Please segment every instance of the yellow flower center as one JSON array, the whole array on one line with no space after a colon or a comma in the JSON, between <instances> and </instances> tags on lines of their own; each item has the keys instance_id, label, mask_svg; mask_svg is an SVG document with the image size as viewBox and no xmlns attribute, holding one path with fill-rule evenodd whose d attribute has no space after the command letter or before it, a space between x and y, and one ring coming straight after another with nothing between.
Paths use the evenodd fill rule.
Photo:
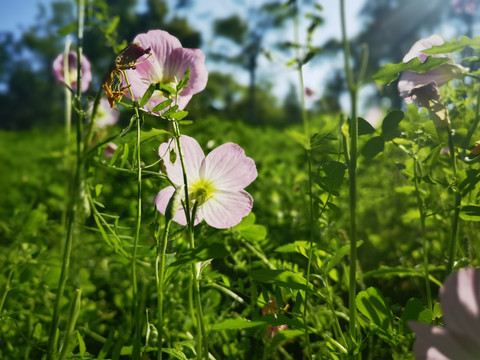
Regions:
<instances>
[{"instance_id":1,"label":"yellow flower center","mask_svg":"<svg viewBox=\"0 0 480 360\"><path fill-rule=\"evenodd\" d=\"M213 183L215 182L201 178L200 179L192 181L189 187L189 200L192 207L195 205L198 207L202 205L214 195L217 191Z\"/></svg>"}]
</instances>

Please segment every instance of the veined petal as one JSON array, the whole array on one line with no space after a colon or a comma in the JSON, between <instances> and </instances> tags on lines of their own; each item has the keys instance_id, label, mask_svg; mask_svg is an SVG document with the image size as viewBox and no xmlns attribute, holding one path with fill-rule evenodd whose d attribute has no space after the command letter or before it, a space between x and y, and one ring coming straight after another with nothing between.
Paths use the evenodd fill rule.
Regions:
<instances>
[{"instance_id":1,"label":"veined petal","mask_svg":"<svg viewBox=\"0 0 480 360\"><path fill-rule=\"evenodd\" d=\"M179 80L183 79L188 68L190 68L189 80L187 86L180 92L180 96L195 94L203 90L207 83L208 77L208 73L205 66L205 57L203 52L198 49L178 48L173 50L170 56L166 61L164 70L166 78Z\"/></svg>"},{"instance_id":2,"label":"veined petal","mask_svg":"<svg viewBox=\"0 0 480 360\"><path fill-rule=\"evenodd\" d=\"M452 333L448 329L416 322L409 320L408 325L416 334L416 340L414 346L414 353L417 360L454 360L458 359L467 360L474 360L478 359L478 352L477 352L469 346L468 342Z\"/></svg>"},{"instance_id":3,"label":"veined petal","mask_svg":"<svg viewBox=\"0 0 480 360\"><path fill-rule=\"evenodd\" d=\"M184 135L183 134L180 138L181 147L184 158L185 169L187 176L187 181L190 182L199 178L199 171L201 164L205 157L203 151L198 143L194 138ZM184 184L183 173L178 149L174 139L169 139L169 141L160 145L159 150L159 156L163 158L167 171L167 173L171 181L177 185ZM175 149L176 154L175 163L170 161L169 149Z\"/></svg>"},{"instance_id":4,"label":"veined petal","mask_svg":"<svg viewBox=\"0 0 480 360\"><path fill-rule=\"evenodd\" d=\"M220 229L226 229L234 226L241 222L242 218L249 214L253 205L253 198L247 192L242 190L243 191L233 192L222 191L215 193L215 195L204 203L197 211L197 212L200 217L204 217L205 221L212 227Z\"/></svg>"},{"instance_id":5,"label":"veined petal","mask_svg":"<svg viewBox=\"0 0 480 360\"><path fill-rule=\"evenodd\" d=\"M146 61L154 62L156 60L160 62L160 64L165 64L168 58L174 49L183 47L178 39L167 32L162 30L151 30L146 33L140 34L134 38L133 43L138 43L142 48L146 49L150 47L154 56L153 56Z\"/></svg>"},{"instance_id":6,"label":"veined petal","mask_svg":"<svg viewBox=\"0 0 480 360\"><path fill-rule=\"evenodd\" d=\"M234 191L241 190L252 182L257 176L257 171L254 161L250 158L246 157L244 150L236 144L232 143L226 143L216 148L208 154L205 160L205 165L200 174L200 176L211 181L214 181L214 185L217 189L229 191Z\"/></svg>"},{"instance_id":7,"label":"veined petal","mask_svg":"<svg viewBox=\"0 0 480 360\"><path fill-rule=\"evenodd\" d=\"M473 269L462 269L450 275L444 283L440 291L440 300L444 316L445 326L450 330L460 335L464 338L475 344L480 356L480 340L479 336L480 332L480 271Z\"/></svg>"}]
</instances>

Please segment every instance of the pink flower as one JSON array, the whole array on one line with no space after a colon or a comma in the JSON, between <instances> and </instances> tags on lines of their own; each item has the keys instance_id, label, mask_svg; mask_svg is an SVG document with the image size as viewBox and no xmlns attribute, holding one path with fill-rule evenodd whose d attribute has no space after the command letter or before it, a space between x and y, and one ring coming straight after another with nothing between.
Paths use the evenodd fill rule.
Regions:
<instances>
[{"instance_id":1,"label":"pink flower","mask_svg":"<svg viewBox=\"0 0 480 360\"><path fill-rule=\"evenodd\" d=\"M111 158L114 154L118 147L117 145L111 142L110 141L104 149L104 156L108 158Z\"/></svg>"},{"instance_id":2,"label":"pink flower","mask_svg":"<svg viewBox=\"0 0 480 360\"><path fill-rule=\"evenodd\" d=\"M159 84L166 85L175 90L178 84L185 76L186 71L190 68L190 76L187 86L181 90L176 101L181 111L188 103L193 95L203 90L206 86L208 75L205 65L205 57L202 51L198 49L191 49L183 48L179 40L167 32L160 30L152 30L147 33L137 35L132 42L137 43L143 48L151 48L151 55L144 61L136 65L134 69L126 70L128 79L131 84L131 89L135 98L143 96L148 87L152 84ZM168 98L175 98L172 95L160 90L156 90L150 100L145 107L150 110L155 106Z\"/></svg>"},{"instance_id":3,"label":"pink flower","mask_svg":"<svg viewBox=\"0 0 480 360\"><path fill-rule=\"evenodd\" d=\"M414 347L414 352L417 359L436 360L460 359L465 360L475 360L480 358L480 269L463 269L450 275L440 289L440 301L442 305L445 327L432 326L422 323L410 321L409 325L416 334L417 338Z\"/></svg>"},{"instance_id":4,"label":"pink flower","mask_svg":"<svg viewBox=\"0 0 480 360\"><path fill-rule=\"evenodd\" d=\"M440 86L455 78L463 68L450 62L441 66L422 73L417 73L409 71L402 72L398 84L398 91L407 104L412 103L415 99L410 96L410 91L414 88L434 81L437 86ZM403 62L406 63L417 57L423 64L429 56L436 57L449 57L444 54L429 55L422 52L424 50L429 49L435 46L444 45L444 40L438 35L435 34L427 38L421 39L415 43L407 54L403 57Z\"/></svg>"},{"instance_id":5,"label":"pink flower","mask_svg":"<svg viewBox=\"0 0 480 360\"><path fill-rule=\"evenodd\" d=\"M64 55L63 53L57 56L53 63L53 74L56 81L59 82L65 83L69 86L74 90L78 89L77 88L77 52L71 51L68 56L68 78L64 80ZM82 87L81 91L83 92L87 91L92 80L91 65L88 59L82 54Z\"/></svg>"},{"instance_id":6,"label":"pink flower","mask_svg":"<svg viewBox=\"0 0 480 360\"><path fill-rule=\"evenodd\" d=\"M220 229L225 229L235 226L252 210L253 198L243 189L257 177L257 171L254 161L246 156L244 150L239 146L233 143L226 143L214 149L206 157L197 141L190 137L182 135L180 141L184 157L188 186L190 209L196 206L195 219L195 225L204 219L210 226ZM184 184L182 168L176 144L173 139L160 145L159 154L164 160L167 173L174 186L170 186L160 191L156 198L155 203L158 211L164 214L168 203L176 188ZM173 220L182 225L187 225L184 208L180 206ZM173 147L177 155L173 164L170 160L169 152ZM186 197L182 192L182 203Z\"/></svg>"}]
</instances>

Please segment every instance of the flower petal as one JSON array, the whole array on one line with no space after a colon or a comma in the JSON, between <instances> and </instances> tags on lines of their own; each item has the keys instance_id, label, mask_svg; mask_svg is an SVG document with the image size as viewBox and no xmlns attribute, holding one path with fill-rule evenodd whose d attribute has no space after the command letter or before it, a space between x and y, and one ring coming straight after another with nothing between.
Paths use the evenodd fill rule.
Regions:
<instances>
[{"instance_id":1,"label":"flower petal","mask_svg":"<svg viewBox=\"0 0 480 360\"><path fill-rule=\"evenodd\" d=\"M409 92L415 87L419 85L426 84L432 81L434 81L438 87L455 78L455 74L449 71L444 67L440 67L428 71L423 73L415 73L410 71L406 71L402 72L398 84L398 89L400 96L404 98L406 103L411 103L414 101L409 96Z\"/></svg>"},{"instance_id":2,"label":"flower petal","mask_svg":"<svg viewBox=\"0 0 480 360\"><path fill-rule=\"evenodd\" d=\"M187 180L189 183L193 180L198 179L200 166L205 157L203 151L198 143L194 138L184 135L180 136L180 142L184 159L185 169L187 176ZM169 139L169 141L160 145L159 150L159 156L163 158L169 178L174 184L179 185L184 184L183 173L178 149L174 139ZM175 149L176 157L174 163L170 162L169 149Z\"/></svg>"},{"instance_id":3,"label":"flower petal","mask_svg":"<svg viewBox=\"0 0 480 360\"><path fill-rule=\"evenodd\" d=\"M242 189L251 183L257 176L257 172L255 164L253 160L245 155L244 150L236 144L232 143L226 143L216 148L207 155L204 166L201 170L200 176L212 181L214 181L214 185L217 189L231 191L237 191Z\"/></svg>"},{"instance_id":4,"label":"flower petal","mask_svg":"<svg viewBox=\"0 0 480 360\"><path fill-rule=\"evenodd\" d=\"M411 48L408 53L404 57L402 62L406 63L416 57L417 57L423 64L430 55L422 53L422 51L430 48L434 46L444 45L444 40L440 35L434 34L429 37L418 40ZM446 55L433 55L436 57L446 57Z\"/></svg>"},{"instance_id":5,"label":"flower petal","mask_svg":"<svg viewBox=\"0 0 480 360\"><path fill-rule=\"evenodd\" d=\"M175 190L174 186L169 186L169 187L162 189L158 194L155 200L155 204L157 209L161 214L165 215L166 209L171 197L172 197ZM187 223L185 213L183 206L179 206L178 210L172 220L185 227ZM197 211L195 218L195 226L203 220L202 213ZM181 197L184 199L184 196Z\"/></svg>"},{"instance_id":6,"label":"flower petal","mask_svg":"<svg viewBox=\"0 0 480 360\"><path fill-rule=\"evenodd\" d=\"M477 355L473 355L472 349L467 350L465 341L457 337L445 328L427 325L427 324L412 321L408 321L408 325L416 334L416 340L414 346L414 353L417 360L454 360L458 359L467 360L473 360L478 359L478 351Z\"/></svg>"},{"instance_id":7,"label":"flower petal","mask_svg":"<svg viewBox=\"0 0 480 360\"><path fill-rule=\"evenodd\" d=\"M165 66L165 76L168 78L175 78L179 80L183 79L188 68L190 68L189 80L187 86L180 93L181 96L195 94L203 90L207 83L208 77L208 73L205 66L205 58L204 54L201 50L197 49L178 48L173 50L170 56L166 61Z\"/></svg>"},{"instance_id":8,"label":"flower petal","mask_svg":"<svg viewBox=\"0 0 480 360\"><path fill-rule=\"evenodd\" d=\"M150 47L153 55L148 61L153 62L158 61L161 65L166 63L167 58L168 58L174 49L183 47L177 38L165 31L161 30L151 30L146 33L139 34L134 38L133 43L138 43L142 48L146 49Z\"/></svg>"},{"instance_id":9,"label":"flower petal","mask_svg":"<svg viewBox=\"0 0 480 360\"><path fill-rule=\"evenodd\" d=\"M451 274L444 283L440 291L440 300L444 315L445 326L452 331L471 341L480 353L480 340L479 336L480 332L480 270L470 269L463 269Z\"/></svg>"},{"instance_id":10,"label":"flower petal","mask_svg":"<svg viewBox=\"0 0 480 360\"><path fill-rule=\"evenodd\" d=\"M241 222L242 218L249 214L253 205L253 198L244 190L236 192L231 192L223 191L215 193L212 198L206 201L197 211L199 216L205 218L205 221L212 227L220 229L226 229L234 226Z\"/></svg>"}]
</instances>

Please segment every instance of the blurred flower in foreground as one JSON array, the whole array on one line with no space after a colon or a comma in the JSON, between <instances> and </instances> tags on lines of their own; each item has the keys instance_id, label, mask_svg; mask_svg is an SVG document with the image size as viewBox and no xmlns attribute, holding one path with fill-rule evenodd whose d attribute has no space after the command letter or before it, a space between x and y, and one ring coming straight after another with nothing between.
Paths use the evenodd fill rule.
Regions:
<instances>
[{"instance_id":1,"label":"blurred flower in foreground","mask_svg":"<svg viewBox=\"0 0 480 360\"><path fill-rule=\"evenodd\" d=\"M190 210L195 209L195 226L203 219L213 228L224 229L235 226L251 211L253 204L253 199L243 188L250 184L258 175L254 161L246 156L244 150L239 146L233 143L227 143L219 146L209 153L206 157L197 141L190 137L182 135L180 141L185 164L185 169L187 177ZM167 173L170 179L176 187L180 186L184 183L181 163L176 144L173 139L160 145L159 154L164 160ZM158 193L155 203L159 212L164 214L168 203L175 190L175 186L169 186ZM173 220L182 225L186 225L186 218L184 209L181 205ZM175 149L176 158L173 162L169 152L171 148ZM185 194L182 192L182 202L185 202Z\"/></svg>"},{"instance_id":2,"label":"blurred flower in foreground","mask_svg":"<svg viewBox=\"0 0 480 360\"><path fill-rule=\"evenodd\" d=\"M108 158L111 158L115 152L118 148L119 147L115 144L111 142L110 141L104 149L104 156Z\"/></svg>"},{"instance_id":3,"label":"blurred flower in foreground","mask_svg":"<svg viewBox=\"0 0 480 360\"><path fill-rule=\"evenodd\" d=\"M451 5L455 13L459 14L463 13L472 15L475 14L479 0L451 0Z\"/></svg>"},{"instance_id":4,"label":"blurred flower in foreground","mask_svg":"<svg viewBox=\"0 0 480 360\"><path fill-rule=\"evenodd\" d=\"M410 321L409 325L416 334L416 341L414 347L415 359L438 360L480 360L480 269L463 269L450 275L445 281L440 290L440 300L442 307L445 327L431 326L426 324Z\"/></svg>"},{"instance_id":5,"label":"blurred flower in foreground","mask_svg":"<svg viewBox=\"0 0 480 360\"><path fill-rule=\"evenodd\" d=\"M77 52L71 51L68 55L68 77L65 81L64 76L64 55L63 53L57 56L53 63L53 74L56 81L59 82L65 83L69 86L74 90L78 89L77 88ZM88 59L82 54L82 87L81 91L85 93L88 89L91 81L92 80L91 65Z\"/></svg>"},{"instance_id":6,"label":"blurred flower in foreground","mask_svg":"<svg viewBox=\"0 0 480 360\"><path fill-rule=\"evenodd\" d=\"M402 72L398 84L398 91L407 104L411 103L415 100L411 95L411 90L418 86L426 84L434 81L438 87L457 77L462 75L466 69L456 64L454 64L452 60L436 68L427 71L423 73L417 73L409 71ZM423 64L427 60L429 56L442 58L449 57L444 54L427 55L421 51L432 48L434 46L439 46L444 44L444 40L440 36L435 34L427 38L417 41L403 58L403 62L406 63L417 57Z\"/></svg>"},{"instance_id":7,"label":"blurred flower in foreground","mask_svg":"<svg viewBox=\"0 0 480 360\"><path fill-rule=\"evenodd\" d=\"M168 89L175 91L180 81L184 79L186 71L190 68L190 72L188 84L179 92L176 103L181 111L188 103L193 95L203 90L206 86L208 75L205 65L205 57L202 51L198 49L191 49L183 48L179 40L165 31L159 30L152 30L144 34L138 34L132 42L139 44L143 48L151 48L152 55L144 61L136 65L136 69L131 69L126 71L128 79L131 85L131 89L135 98L143 96L148 87L152 84L157 84L165 90L156 90L145 107L150 110L160 103L169 98L175 98L174 94L169 93Z\"/></svg>"},{"instance_id":8,"label":"blurred flower in foreground","mask_svg":"<svg viewBox=\"0 0 480 360\"><path fill-rule=\"evenodd\" d=\"M115 108L111 108L107 99L101 98L96 111L95 118L95 128L105 128L109 126L115 125L118 121L120 113ZM89 106L89 114L91 114L94 103L95 102L91 102Z\"/></svg>"}]
</instances>

